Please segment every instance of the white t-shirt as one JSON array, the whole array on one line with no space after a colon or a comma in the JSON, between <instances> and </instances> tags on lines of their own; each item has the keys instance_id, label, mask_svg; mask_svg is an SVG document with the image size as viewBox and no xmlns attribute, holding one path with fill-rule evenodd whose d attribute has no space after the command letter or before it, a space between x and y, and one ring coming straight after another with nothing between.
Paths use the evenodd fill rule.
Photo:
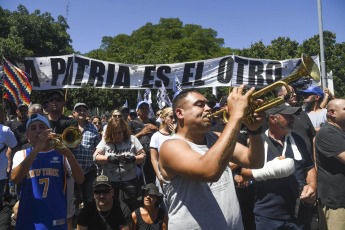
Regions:
<instances>
[{"instance_id":1,"label":"white t-shirt","mask_svg":"<svg viewBox=\"0 0 345 230\"><path fill-rule=\"evenodd\" d=\"M104 137L101 141L96 148L104 152L105 156L125 155L129 155L136 156L136 153L144 148L139 141L135 136L131 135L129 141L120 143L121 144L106 143ZM109 163L105 163L103 166L103 173L110 178L111 181L118 182L123 181L127 181L131 180L135 178L137 174L136 164L134 163L129 163L124 165L120 165Z\"/></svg>"},{"instance_id":2,"label":"white t-shirt","mask_svg":"<svg viewBox=\"0 0 345 230\"><path fill-rule=\"evenodd\" d=\"M315 113L310 113L312 112L307 113L314 127L314 128L323 127L321 126L327 122L327 109L323 109L319 112Z\"/></svg>"},{"instance_id":3,"label":"white t-shirt","mask_svg":"<svg viewBox=\"0 0 345 230\"><path fill-rule=\"evenodd\" d=\"M5 145L10 148L14 148L17 144L17 141L13 133L8 126L4 126L0 124L0 149L2 149ZM8 159L6 155L7 149L9 148L5 148L0 154L0 180L5 179L6 179L7 169L8 163Z\"/></svg>"}]
</instances>

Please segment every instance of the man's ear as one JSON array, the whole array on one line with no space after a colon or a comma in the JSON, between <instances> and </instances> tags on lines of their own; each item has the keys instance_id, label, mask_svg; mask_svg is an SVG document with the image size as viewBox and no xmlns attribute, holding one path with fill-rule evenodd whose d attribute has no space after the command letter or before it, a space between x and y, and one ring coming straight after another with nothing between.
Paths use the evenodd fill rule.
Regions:
<instances>
[{"instance_id":1,"label":"man's ear","mask_svg":"<svg viewBox=\"0 0 345 230\"><path fill-rule=\"evenodd\" d=\"M322 99L319 95L315 95L315 100L323 101L322 100Z\"/></svg>"},{"instance_id":2,"label":"man's ear","mask_svg":"<svg viewBox=\"0 0 345 230\"><path fill-rule=\"evenodd\" d=\"M184 115L184 110L180 108L177 108L175 112L178 119L183 119Z\"/></svg>"},{"instance_id":3,"label":"man's ear","mask_svg":"<svg viewBox=\"0 0 345 230\"><path fill-rule=\"evenodd\" d=\"M334 117L336 117L335 110L333 109L329 109L328 112L329 116Z\"/></svg>"}]
</instances>

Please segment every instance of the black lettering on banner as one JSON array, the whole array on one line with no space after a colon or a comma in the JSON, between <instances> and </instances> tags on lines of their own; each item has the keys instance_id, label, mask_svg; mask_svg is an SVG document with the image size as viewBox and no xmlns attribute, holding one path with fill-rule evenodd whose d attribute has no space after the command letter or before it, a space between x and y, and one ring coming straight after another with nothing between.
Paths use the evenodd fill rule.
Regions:
<instances>
[{"instance_id":1,"label":"black lettering on banner","mask_svg":"<svg viewBox=\"0 0 345 230\"><path fill-rule=\"evenodd\" d=\"M105 86L107 88L111 88L113 84L114 78L115 69L115 65L114 64L110 64L108 65L107 78Z\"/></svg>"},{"instance_id":2,"label":"black lettering on banner","mask_svg":"<svg viewBox=\"0 0 345 230\"><path fill-rule=\"evenodd\" d=\"M62 83L64 85L71 85L72 81L73 73L73 57L68 57L67 66L65 73L65 75L64 79Z\"/></svg>"},{"instance_id":3,"label":"black lettering on banner","mask_svg":"<svg viewBox=\"0 0 345 230\"><path fill-rule=\"evenodd\" d=\"M169 87L168 86L170 82L170 79L165 75L163 74L166 73L171 73L171 67L169 66L160 66L159 68L158 66L157 73L157 77L161 80L163 80L161 81L155 81L155 86L159 88L162 86L162 81L163 81L165 87Z\"/></svg>"},{"instance_id":4,"label":"black lettering on banner","mask_svg":"<svg viewBox=\"0 0 345 230\"><path fill-rule=\"evenodd\" d=\"M263 74L264 70L264 66L262 62L258 61L249 61L249 74L248 85L257 85L261 86L264 85L264 78L262 74Z\"/></svg>"},{"instance_id":5,"label":"black lettering on banner","mask_svg":"<svg viewBox=\"0 0 345 230\"><path fill-rule=\"evenodd\" d=\"M29 74L29 78L28 76L29 82L33 82L33 86L38 87L40 87L40 83L38 77L33 60L24 60L25 72Z\"/></svg>"},{"instance_id":6,"label":"black lettering on banner","mask_svg":"<svg viewBox=\"0 0 345 230\"><path fill-rule=\"evenodd\" d=\"M103 75L105 74L105 66L102 62L91 60L91 65L89 77L88 82L89 85L94 86L94 83L97 77L97 79L96 87L102 87L104 79Z\"/></svg>"},{"instance_id":7,"label":"black lettering on banner","mask_svg":"<svg viewBox=\"0 0 345 230\"><path fill-rule=\"evenodd\" d=\"M120 64L119 69L115 84L117 86L123 86L125 88L129 88L130 86L130 74L129 67L127 66L121 66Z\"/></svg>"},{"instance_id":8,"label":"black lettering on banner","mask_svg":"<svg viewBox=\"0 0 345 230\"><path fill-rule=\"evenodd\" d=\"M217 78L218 82L223 83L228 83L230 82L232 78L234 61L232 57L227 57L222 59L221 59L219 63L218 69L218 73Z\"/></svg>"},{"instance_id":9,"label":"black lettering on banner","mask_svg":"<svg viewBox=\"0 0 345 230\"><path fill-rule=\"evenodd\" d=\"M185 86L189 86L192 85L192 82L189 81L189 78L193 77L193 73L191 73L191 69L194 68L195 68L195 63L186 63L185 66L183 74L183 77L181 85Z\"/></svg>"},{"instance_id":10,"label":"black lettering on banner","mask_svg":"<svg viewBox=\"0 0 345 230\"><path fill-rule=\"evenodd\" d=\"M238 57L235 56L235 62L238 63L237 73L237 77L236 84L243 84L244 70L244 65L248 65L248 61L249 60Z\"/></svg>"},{"instance_id":11,"label":"black lettering on banner","mask_svg":"<svg viewBox=\"0 0 345 230\"><path fill-rule=\"evenodd\" d=\"M89 59L79 58L81 57L75 57L75 63L77 63L78 64L76 76L75 80L74 85L78 86L82 86L81 85L85 70L85 67L89 65Z\"/></svg>"},{"instance_id":12,"label":"black lettering on banner","mask_svg":"<svg viewBox=\"0 0 345 230\"><path fill-rule=\"evenodd\" d=\"M150 80L153 80L154 79L154 75L151 75L151 72L156 70L156 66L146 66L145 68L143 81L142 86L143 87L147 87L152 88L153 86L153 84L149 84Z\"/></svg>"},{"instance_id":13,"label":"black lettering on banner","mask_svg":"<svg viewBox=\"0 0 345 230\"><path fill-rule=\"evenodd\" d=\"M205 81L201 80L202 79L202 75L203 71L204 62L199 62L197 63L196 74L195 79L194 86L198 86L205 85Z\"/></svg>"},{"instance_id":14,"label":"black lettering on banner","mask_svg":"<svg viewBox=\"0 0 345 230\"><path fill-rule=\"evenodd\" d=\"M50 60L51 64L52 74L52 80L51 84L52 86L56 86L57 85L56 83L60 74L64 74L66 69L66 64L64 59L60 58L51 58Z\"/></svg>"},{"instance_id":15,"label":"black lettering on banner","mask_svg":"<svg viewBox=\"0 0 345 230\"><path fill-rule=\"evenodd\" d=\"M267 84L271 84L275 82L275 81L279 81L282 77L282 64L280 62L276 61L272 61L268 63L266 67L266 80ZM273 72L274 70L274 74ZM274 75L274 79L273 77Z\"/></svg>"}]
</instances>

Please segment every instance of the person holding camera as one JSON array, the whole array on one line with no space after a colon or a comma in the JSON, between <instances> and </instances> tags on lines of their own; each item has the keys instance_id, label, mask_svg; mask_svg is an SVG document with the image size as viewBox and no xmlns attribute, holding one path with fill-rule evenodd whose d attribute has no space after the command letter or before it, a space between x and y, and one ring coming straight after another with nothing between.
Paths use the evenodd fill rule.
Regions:
<instances>
[{"instance_id":1,"label":"person holding camera","mask_svg":"<svg viewBox=\"0 0 345 230\"><path fill-rule=\"evenodd\" d=\"M137 177L137 164L141 164L145 158L145 153L142 146L139 141L135 136L131 135L126 122L121 116L114 116L113 112L113 117L109 120L104 137L97 146L93 157L95 161L103 166L103 174L109 177L115 191L114 198L126 203L132 211L138 207L137 197L139 193L139 187Z\"/></svg>"}]
</instances>

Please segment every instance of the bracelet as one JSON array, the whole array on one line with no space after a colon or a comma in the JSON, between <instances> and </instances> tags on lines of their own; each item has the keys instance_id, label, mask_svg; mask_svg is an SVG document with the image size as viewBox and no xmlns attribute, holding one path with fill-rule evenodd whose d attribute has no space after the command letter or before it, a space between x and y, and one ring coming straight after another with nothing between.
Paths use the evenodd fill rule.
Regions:
<instances>
[{"instance_id":1,"label":"bracelet","mask_svg":"<svg viewBox=\"0 0 345 230\"><path fill-rule=\"evenodd\" d=\"M252 136L261 134L263 130L262 125L260 128L254 131L252 131L248 129L247 131L248 135L251 135Z\"/></svg>"}]
</instances>

